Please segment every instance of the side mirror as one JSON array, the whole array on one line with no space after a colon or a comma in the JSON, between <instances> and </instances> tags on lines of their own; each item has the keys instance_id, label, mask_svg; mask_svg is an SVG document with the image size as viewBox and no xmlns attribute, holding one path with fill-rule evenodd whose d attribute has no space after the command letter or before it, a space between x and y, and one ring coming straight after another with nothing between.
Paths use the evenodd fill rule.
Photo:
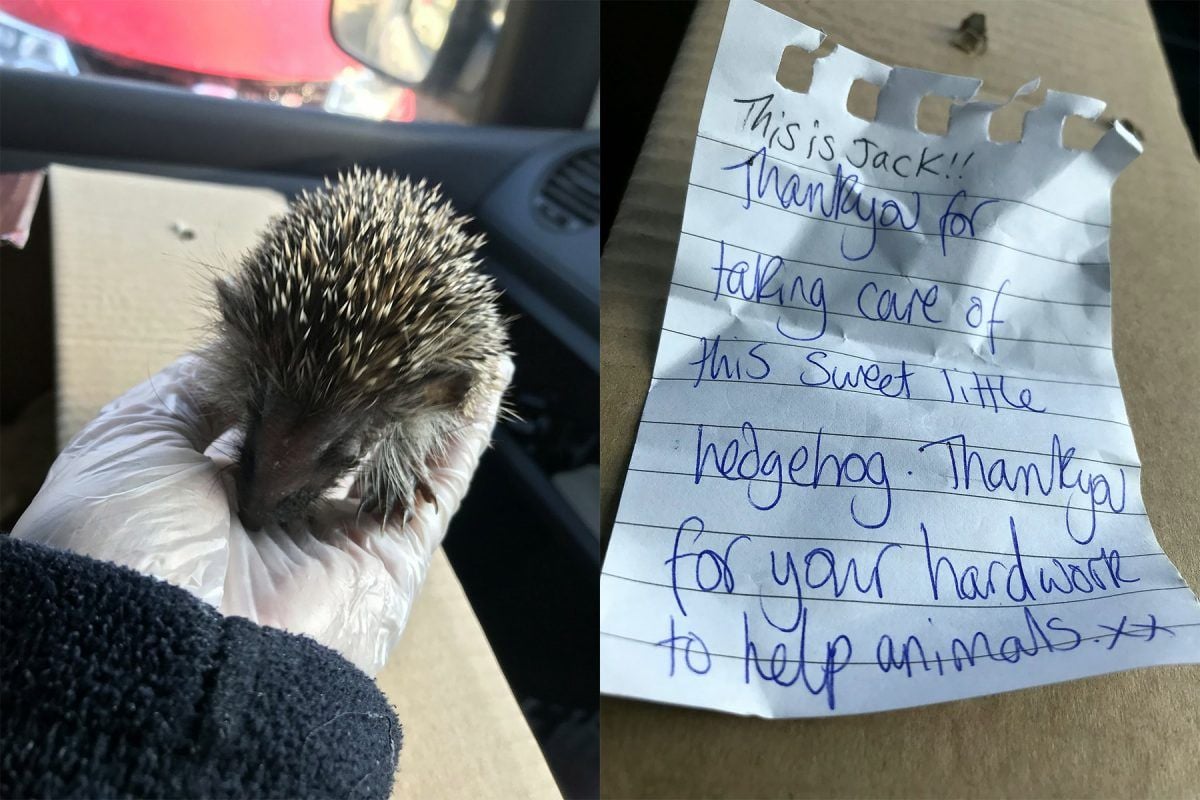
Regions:
<instances>
[{"instance_id":1,"label":"side mirror","mask_svg":"<svg viewBox=\"0 0 1200 800\"><path fill-rule=\"evenodd\" d=\"M411 88L446 89L455 84L473 52L482 46L490 51L494 43L495 35L503 21L507 0L331 0L331 32L336 43L351 56L373 70Z\"/></svg>"}]
</instances>

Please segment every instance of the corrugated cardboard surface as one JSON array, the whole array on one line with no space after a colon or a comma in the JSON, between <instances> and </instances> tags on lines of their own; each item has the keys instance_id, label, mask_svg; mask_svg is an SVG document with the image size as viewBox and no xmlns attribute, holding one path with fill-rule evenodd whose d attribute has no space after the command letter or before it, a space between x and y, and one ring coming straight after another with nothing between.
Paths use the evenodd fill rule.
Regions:
<instances>
[{"instance_id":1,"label":"corrugated cardboard surface","mask_svg":"<svg viewBox=\"0 0 1200 800\"><path fill-rule=\"evenodd\" d=\"M484 634L443 551L438 550L404 636L377 682L394 705L404 728L404 744L392 797L413 800L420 798L561 798L544 759L505 681Z\"/></svg>"},{"instance_id":2,"label":"corrugated cardboard surface","mask_svg":"<svg viewBox=\"0 0 1200 800\"><path fill-rule=\"evenodd\" d=\"M769 3L870 57L893 64L981 77L987 94L999 99L1039 74L1044 86L1106 99L1109 115L1132 120L1146 138L1146 152L1125 171L1114 189L1111 255L1116 361L1144 471L1142 489L1151 520L1162 546L1194 588L1200 583L1200 317L1200 169L1179 116L1175 96L1149 10L1142 2L843 2ZM973 796L1056 797L1200 796L1200 668L1168 666L920 709L826 720L766 721L608 698L602 702L602 784L604 796ZM697 122L726 11L722 2L698 6L634 171L602 260L602 522L610 531L651 373L677 243ZM975 11L986 13L990 44L985 56L970 57L947 43L963 18ZM1095 140L1089 132L1068 130L1068 143ZM1019 112L999 124L1015 139Z\"/></svg>"},{"instance_id":3,"label":"corrugated cardboard surface","mask_svg":"<svg viewBox=\"0 0 1200 800\"><path fill-rule=\"evenodd\" d=\"M55 166L50 173L60 443L65 441L109 401L157 371L197 343L205 325L212 272L232 269L270 216L284 209L284 199L271 191ZM558 789L448 560L438 550L402 642L376 681L397 709L405 734L394 797L559 797Z\"/></svg>"},{"instance_id":4,"label":"corrugated cardboard surface","mask_svg":"<svg viewBox=\"0 0 1200 800\"><path fill-rule=\"evenodd\" d=\"M50 172L50 188L59 444L60 448L109 401L148 378L202 340L209 319L213 277L234 268L267 219L287 207L284 198L269 190L240 188L54 165Z\"/></svg>"}]
</instances>

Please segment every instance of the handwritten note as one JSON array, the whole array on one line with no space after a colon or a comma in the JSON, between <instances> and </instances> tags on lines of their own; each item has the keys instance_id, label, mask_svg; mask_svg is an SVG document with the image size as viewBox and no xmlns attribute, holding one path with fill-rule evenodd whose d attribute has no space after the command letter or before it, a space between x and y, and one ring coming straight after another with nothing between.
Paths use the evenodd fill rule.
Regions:
<instances>
[{"instance_id":1,"label":"handwritten note","mask_svg":"<svg viewBox=\"0 0 1200 800\"><path fill-rule=\"evenodd\" d=\"M815 62L808 92L791 92L775 80L784 48L817 49L820 32L748 0L734 0L728 13L697 136L684 219L654 372L603 570L601 625L602 692L772 718L876 711L957 699L1156 664L1200 661L1200 605L1154 537L1140 491L1141 471L1112 357L1108 251L1110 186L1141 146L1118 125L1089 152L1064 149L1060 135L1066 116L1097 117L1103 102L1053 91L1026 117L1021 142L993 143L986 132L994 104L972 101L980 81L884 65L841 47ZM938 137L916 130L917 105L928 93L953 98L948 134ZM860 120L845 108L852 83L860 79L880 86L875 120Z\"/></svg>"}]
</instances>

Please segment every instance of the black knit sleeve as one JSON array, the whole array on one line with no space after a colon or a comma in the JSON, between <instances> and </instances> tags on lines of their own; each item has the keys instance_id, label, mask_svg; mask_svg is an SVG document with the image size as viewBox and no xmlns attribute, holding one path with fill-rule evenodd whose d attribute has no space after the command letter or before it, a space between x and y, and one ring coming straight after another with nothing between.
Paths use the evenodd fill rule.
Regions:
<instances>
[{"instance_id":1,"label":"black knit sleeve","mask_svg":"<svg viewBox=\"0 0 1200 800\"><path fill-rule=\"evenodd\" d=\"M389 796L401 741L401 729L390 706L373 681L338 654L312 640L222 615L181 589L118 566L0 536L0 797L104 798L108 797L369 798Z\"/></svg>"}]
</instances>

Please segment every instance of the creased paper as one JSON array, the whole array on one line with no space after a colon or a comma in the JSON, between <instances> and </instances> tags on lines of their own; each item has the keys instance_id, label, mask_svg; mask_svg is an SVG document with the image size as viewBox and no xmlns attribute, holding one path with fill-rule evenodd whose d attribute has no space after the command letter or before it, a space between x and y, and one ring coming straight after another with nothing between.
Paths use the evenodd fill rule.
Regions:
<instances>
[{"instance_id":1,"label":"creased paper","mask_svg":"<svg viewBox=\"0 0 1200 800\"><path fill-rule=\"evenodd\" d=\"M957 699L1143 666L1200 661L1200 605L1154 537L1140 491L1141 471L1112 357L1108 251L1110 186L1141 148L1118 124L1090 152L1065 149L1060 138L1067 116L1097 117L1103 102L1053 91L1026 117L1021 142L992 143L986 131L996 105L973 100L981 81L879 64L842 46L815 62L808 92L785 90L775 78L784 48L817 49L822 33L748 0L733 0L703 107L674 272L654 372L603 570L601 624L602 692L772 718L876 711ZM916 130L917 105L929 93L953 98L948 134L938 137ZM846 95L859 79L881 86L874 121L847 112Z\"/></svg>"}]
</instances>

